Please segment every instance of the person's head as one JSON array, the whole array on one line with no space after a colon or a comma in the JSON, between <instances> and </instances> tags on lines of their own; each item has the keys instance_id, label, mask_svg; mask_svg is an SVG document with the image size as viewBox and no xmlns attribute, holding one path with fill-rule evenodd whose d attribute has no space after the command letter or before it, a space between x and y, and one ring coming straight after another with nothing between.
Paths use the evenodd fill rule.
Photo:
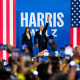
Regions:
<instances>
[{"instance_id":1,"label":"person's head","mask_svg":"<svg viewBox=\"0 0 80 80\"><path fill-rule=\"evenodd\" d=\"M49 38L53 38L53 35L49 35Z\"/></svg>"},{"instance_id":2,"label":"person's head","mask_svg":"<svg viewBox=\"0 0 80 80\"><path fill-rule=\"evenodd\" d=\"M76 55L77 51L77 47L73 48L73 55Z\"/></svg>"},{"instance_id":3,"label":"person's head","mask_svg":"<svg viewBox=\"0 0 80 80\"><path fill-rule=\"evenodd\" d=\"M67 76L64 74L60 72L58 73L56 73L49 78L48 80L68 80Z\"/></svg>"},{"instance_id":4,"label":"person's head","mask_svg":"<svg viewBox=\"0 0 80 80\"><path fill-rule=\"evenodd\" d=\"M53 72L59 72L60 70L59 58L57 57L52 57L52 68Z\"/></svg>"},{"instance_id":5,"label":"person's head","mask_svg":"<svg viewBox=\"0 0 80 80\"><path fill-rule=\"evenodd\" d=\"M77 53L80 57L80 46L78 46L76 50Z\"/></svg>"},{"instance_id":6,"label":"person's head","mask_svg":"<svg viewBox=\"0 0 80 80\"><path fill-rule=\"evenodd\" d=\"M43 63L41 64L37 67L37 71L40 73L38 75L41 80L45 80L43 79L47 80L45 79L48 78L48 75L52 74L52 65L47 63Z\"/></svg>"},{"instance_id":7,"label":"person's head","mask_svg":"<svg viewBox=\"0 0 80 80\"><path fill-rule=\"evenodd\" d=\"M30 29L28 28L25 29L25 34L30 34Z\"/></svg>"},{"instance_id":8,"label":"person's head","mask_svg":"<svg viewBox=\"0 0 80 80\"><path fill-rule=\"evenodd\" d=\"M40 31L43 31L44 27L42 24L40 27Z\"/></svg>"}]
</instances>

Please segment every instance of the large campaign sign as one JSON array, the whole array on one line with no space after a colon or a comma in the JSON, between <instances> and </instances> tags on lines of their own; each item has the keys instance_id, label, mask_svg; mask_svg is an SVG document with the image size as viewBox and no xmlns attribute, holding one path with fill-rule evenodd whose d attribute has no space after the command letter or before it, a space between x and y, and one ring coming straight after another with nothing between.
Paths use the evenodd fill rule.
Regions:
<instances>
[{"instance_id":1,"label":"large campaign sign","mask_svg":"<svg viewBox=\"0 0 80 80\"><path fill-rule=\"evenodd\" d=\"M65 45L70 44L70 0L16 0L16 46L20 48L21 50L22 46L22 35L24 32L26 27L29 27L30 29L30 31L32 35L32 41L34 46L33 51L34 55L37 55L38 50L35 46L34 43L34 39L35 31L39 30L40 25L44 25L45 26L47 18L48 15L50 19L49 20L49 24L46 34L47 36L52 35L53 35L55 40L56 40L57 44L57 49L58 51L61 47L65 47Z\"/></svg>"}]
</instances>

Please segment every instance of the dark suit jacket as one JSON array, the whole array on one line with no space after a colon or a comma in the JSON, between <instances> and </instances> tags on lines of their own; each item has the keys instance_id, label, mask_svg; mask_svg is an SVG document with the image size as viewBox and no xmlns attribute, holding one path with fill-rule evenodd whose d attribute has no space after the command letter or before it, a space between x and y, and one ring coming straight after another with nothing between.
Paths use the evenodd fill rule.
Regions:
<instances>
[{"instance_id":1,"label":"dark suit jacket","mask_svg":"<svg viewBox=\"0 0 80 80\"><path fill-rule=\"evenodd\" d=\"M42 30L42 35L40 35L40 30L36 32L35 31L34 42L36 45L37 43L36 39L37 40L38 38L38 44L40 45L44 43L47 44L47 40L48 42L45 32L46 34L47 26L48 28L48 23L46 23L46 24L43 31Z\"/></svg>"},{"instance_id":2,"label":"dark suit jacket","mask_svg":"<svg viewBox=\"0 0 80 80\"><path fill-rule=\"evenodd\" d=\"M22 45L25 44L32 48L33 47L31 35L30 33L30 38L29 40L26 34L23 34L22 37Z\"/></svg>"}]
</instances>

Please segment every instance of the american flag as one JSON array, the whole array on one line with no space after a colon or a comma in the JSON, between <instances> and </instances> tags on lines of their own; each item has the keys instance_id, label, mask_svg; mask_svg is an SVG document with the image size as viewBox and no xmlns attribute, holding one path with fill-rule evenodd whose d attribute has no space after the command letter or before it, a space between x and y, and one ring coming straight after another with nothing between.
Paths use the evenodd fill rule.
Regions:
<instances>
[{"instance_id":1,"label":"american flag","mask_svg":"<svg viewBox=\"0 0 80 80\"><path fill-rule=\"evenodd\" d=\"M72 42L70 42L73 47L80 45L80 0L71 0L71 36L70 39L71 37L70 41Z\"/></svg>"},{"instance_id":2,"label":"american flag","mask_svg":"<svg viewBox=\"0 0 80 80\"><path fill-rule=\"evenodd\" d=\"M10 44L14 46L16 46L16 0L0 0L0 44ZM1 51L0 49L0 58L3 59L8 60L9 56L11 55L5 51Z\"/></svg>"}]
</instances>

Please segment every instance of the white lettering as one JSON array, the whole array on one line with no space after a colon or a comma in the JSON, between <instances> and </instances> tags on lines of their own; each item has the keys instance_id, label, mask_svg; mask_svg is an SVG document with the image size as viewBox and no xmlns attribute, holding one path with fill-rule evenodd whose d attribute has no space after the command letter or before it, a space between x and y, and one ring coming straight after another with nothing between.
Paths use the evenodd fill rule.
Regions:
<instances>
[{"instance_id":1,"label":"white lettering","mask_svg":"<svg viewBox=\"0 0 80 80\"><path fill-rule=\"evenodd\" d=\"M30 18L29 27L31 27L33 23L34 27L36 27L36 22L35 17L35 13L31 13Z\"/></svg>"},{"instance_id":2,"label":"white lettering","mask_svg":"<svg viewBox=\"0 0 80 80\"><path fill-rule=\"evenodd\" d=\"M56 27L56 13L53 13L53 26Z\"/></svg>"},{"instance_id":3,"label":"white lettering","mask_svg":"<svg viewBox=\"0 0 80 80\"><path fill-rule=\"evenodd\" d=\"M24 16L23 18L24 14L25 13L21 12L21 27L23 27L24 26L24 22L25 20L25 25L27 28L28 26L28 13L26 11L25 15L25 19Z\"/></svg>"},{"instance_id":4,"label":"white lettering","mask_svg":"<svg viewBox=\"0 0 80 80\"><path fill-rule=\"evenodd\" d=\"M44 27L44 19L43 21L44 17L44 14L42 13L37 13L37 26L40 27L40 21L42 26L43 25Z\"/></svg>"},{"instance_id":5,"label":"white lettering","mask_svg":"<svg viewBox=\"0 0 80 80\"><path fill-rule=\"evenodd\" d=\"M57 17L59 21L57 23L58 27L63 27L64 25L64 21L62 19L64 16L64 14L60 12L61 13L58 13ZM61 17L60 18L60 16L61 16Z\"/></svg>"},{"instance_id":6,"label":"white lettering","mask_svg":"<svg viewBox=\"0 0 80 80\"><path fill-rule=\"evenodd\" d=\"M47 17L48 15L49 17L49 26L52 27L52 14L50 13L45 13L45 23L46 25Z\"/></svg>"},{"instance_id":7,"label":"white lettering","mask_svg":"<svg viewBox=\"0 0 80 80\"><path fill-rule=\"evenodd\" d=\"M52 29L50 30L54 32L51 34L55 37L57 37L56 33L57 31L57 29Z\"/></svg>"}]
</instances>

